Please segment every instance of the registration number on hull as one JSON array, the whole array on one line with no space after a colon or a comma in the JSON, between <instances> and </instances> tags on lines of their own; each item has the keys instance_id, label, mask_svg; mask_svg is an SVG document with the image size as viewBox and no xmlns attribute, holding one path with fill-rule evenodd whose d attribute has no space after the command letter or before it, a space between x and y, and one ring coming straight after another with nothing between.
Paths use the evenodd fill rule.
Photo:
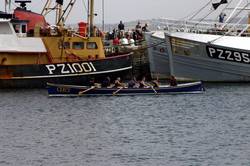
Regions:
<instances>
[{"instance_id":1,"label":"registration number on hull","mask_svg":"<svg viewBox=\"0 0 250 166\"><path fill-rule=\"evenodd\" d=\"M233 62L244 63L249 64L250 62L250 55L249 53L236 51L230 50L220 48L210 47L212 46L207 46L207 53L209 57L217 59L229 61Z\"/></svg>"},{"instance_id":2,"label":"registration number on hull","mask_svg":"<svg viewBox=\"0 0 250 166\"><path fill-rule=\"evenodd\" d=\"M52 64L46 65L47 70L50 75L57 74L69 74L82 73L86 73L95 72L97 71L95 67L92 62L84 62L82 63L70 63L56 64Z\"/></svg>"}]
</instances>

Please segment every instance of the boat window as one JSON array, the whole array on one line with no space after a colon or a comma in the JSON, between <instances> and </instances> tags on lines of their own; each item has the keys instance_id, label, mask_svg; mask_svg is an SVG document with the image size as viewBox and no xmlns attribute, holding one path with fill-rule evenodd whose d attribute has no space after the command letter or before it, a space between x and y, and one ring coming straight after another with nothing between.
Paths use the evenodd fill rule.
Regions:
<instances>
[{"instance_id":1,"label":"boat window","mask_svg":"<svg viewBox=\"0 0 250 166\"><path fill-rule=\"evenodd\" d=\"M72 48L75 49L79 50L80 49L84 49L84 43L82 42L73 42Z\"/></svg>"},{"instance_id":2,"label":"boat window","mask_svg":"<svg viewBox=\"0 0 250 166\"><path fill-rule=\"evenodd\" d=\"M172 38L171 42L172 46L173 53L175 54L189 56L193 55L192 50L193 47L194 49L194 43L192 43L192 42L181 39Z\"/></svg>"},{"instance_id":3,"label":"boat window","mask_svg":"<svg viewBox=\"0 0 250 166\"><path fill-rule=\"evenodd\" d=\"M26 25L22 25L21 27L21 31L22 33L26 33Z\"/></svg>"},{"instance_id":4,"label":"boat window","mask_svg":"<svg viewBox=\"0 0 250 166\"><path fill-rule=\"evenodd\" d=\"M11 28L8 23L9 22L1 22L0 25L0 34L12 34L12 32Z\"/></svg>"},{"instance_id":5,"label":"boat window","mask_svg":"<svg viewBox=\"0 0 250 166\"><path fill-rule=\"evenodd\" d=\"M87 45L87 49L98 49L98 47L96 43L97 42L88 42Z\"/></svg>"},{"instance_id":6,"label":"boat window","mask_svg":"<svg viewBox=\"0 0 250 166\"><path fill-rule=\"evenodd\" d=\"M64 42L64 49L70 49L70 43L68 42Z\"/></svg>"}]
</instances>

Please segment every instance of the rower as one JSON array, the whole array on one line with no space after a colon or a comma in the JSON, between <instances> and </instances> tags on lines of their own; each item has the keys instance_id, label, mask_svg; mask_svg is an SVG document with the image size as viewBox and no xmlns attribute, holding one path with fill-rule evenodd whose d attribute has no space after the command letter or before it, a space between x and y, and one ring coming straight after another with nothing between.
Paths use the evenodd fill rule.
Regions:
<instances>
[{"instance_id":1,"label":"rower","mask_svg":"<svg viewBox=\"0 0 250 166\"><path fill-rule=\"evenodd\" d=\"M113 86L117 88L124 87L124 85L121 81L121 78L119 77L118 76L114 83L115 85Z\"/></svg>"},{"instance_id":2,"label":"rower","mask_svg":"<svg viewBox=\"0 0 250 166\"><path fill-rule=\"evenodd\" d=\"M135 77L132 78L134 79L131 79L128 83L128 88L138 88L139 86L137 81Z\"/></svg>"},{"instance_id":3,"label":"rower","mask_svg":"<svg viewBox=\"0 0 250 166\"><path fill-rule=\"evenodd\" d=\"M159 88L159 84L158 77L157 79L152 81L152 86L155 88Z\"/></svg>"},{"instance_id":4,"label":"rower","mask_svg":"<svg viewBox=\"0 0 250 166\"><path fill-rule=\"evenodd\" d=\"M111 81L110 77L107 76L103 81L102 83L102 87L106 87L106 88L110 86L110 79Z\"/></svg>"},{"instance_id":5,"label":"rower","mask_svg":"<svg viewBox=\"0 0 250 166\"><path fill-rule=\"evenodd\" d=\"M177 82L174 76L172 74L169 79L169 82L170 86L177 86Z\"/></svg>"},{"instance_id":6,"label":"rower","mask_svg":"<svg viewBox=\"0 0 250 166\"><path fill-rule=\"evenodd\" d=\"M139 88L147 88L150 87L146 84L145 80L147 79L144 77L142 77L142 79L139 83Z\"/></svg>"},{"instance_id":7,"label":"rower","mask_svg":"<svg viewBox=\"0 0 250 166\"><path fill-rule=\"evenodd\" d=\"M93 87L91 86L95 86L95 78L91 78L89 81L88 86Z\"/></svg>"}]
</instances>

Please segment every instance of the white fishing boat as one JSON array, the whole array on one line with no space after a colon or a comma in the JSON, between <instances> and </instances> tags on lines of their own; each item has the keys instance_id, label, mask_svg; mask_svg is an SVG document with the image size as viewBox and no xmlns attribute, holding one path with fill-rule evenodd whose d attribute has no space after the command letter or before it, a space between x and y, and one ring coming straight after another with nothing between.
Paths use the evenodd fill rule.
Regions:
<instances>
[{"instance_id":1,"label":"white fishing boat","mask_svg":"<svg viewBox=\"0 0 250 166\"><path fill-rule=\"evenodd\" d=\"M169 58L163 57L169 60L164 65L156 64L159 68L164 68L167 66L171 75L181 78L215 82L250 82L250 49L249 45L250 41L249 34L249 24L240 24L244 18L239 15L241 13L248 10L249 3L242 0L238 1L235 8L228 7L232 2L221 0L221 2L212 4L216 9L221 6L225 5L224 9L221 13L226 10L230 11L226 20L219 22L210 22L190 21L186 21L164 20L167 22L165 34L166 46L164 49L168 53L164 54ZM149 53L149 57L155 56L159 55L159 50L150 54L154 48L150 48ZM158 38L160 42L164 39ZM237 20L237 22L233 22L233 20Z\"/></svg>"}]
</instances>

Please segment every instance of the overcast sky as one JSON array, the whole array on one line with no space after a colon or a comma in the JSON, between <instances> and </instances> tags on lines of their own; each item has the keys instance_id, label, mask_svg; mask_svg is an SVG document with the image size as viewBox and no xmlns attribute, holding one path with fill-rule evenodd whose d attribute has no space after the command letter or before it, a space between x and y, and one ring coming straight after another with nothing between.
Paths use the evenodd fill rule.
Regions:
<instances>
[{"instance_id":1,"label":"overcast sky","mask_svg":"<svg viewBox=\"0 0 250 166\"><path fill-rule=\"evenodd\" d=\"M173 18L177 19L182 18L196 11L206 4L210 0L104 0L105 12L105 23L117 23L121 20L125 22L128 21L145 19L160 18ZM67 23L75 23L81 20L86 19L86 10L82 2L87 2L87 0L77 0L77 1L71 14L69 20L68 18ZM96 23L102 23L102 0L95 0L95 12L99 15L94 18ZM46 0L32 0L32 4L28 4L28 8L36 12L40 12L45 1ZM53 21L52 17L46 18L49 22ZM0 10L4 9L4 5L0 5ZM212 0L212 2L217 2L221 0ZM1 4L5 0L0 0ZM65 3L69 0L65 0Z\"/></svg>"}]
</instances>

